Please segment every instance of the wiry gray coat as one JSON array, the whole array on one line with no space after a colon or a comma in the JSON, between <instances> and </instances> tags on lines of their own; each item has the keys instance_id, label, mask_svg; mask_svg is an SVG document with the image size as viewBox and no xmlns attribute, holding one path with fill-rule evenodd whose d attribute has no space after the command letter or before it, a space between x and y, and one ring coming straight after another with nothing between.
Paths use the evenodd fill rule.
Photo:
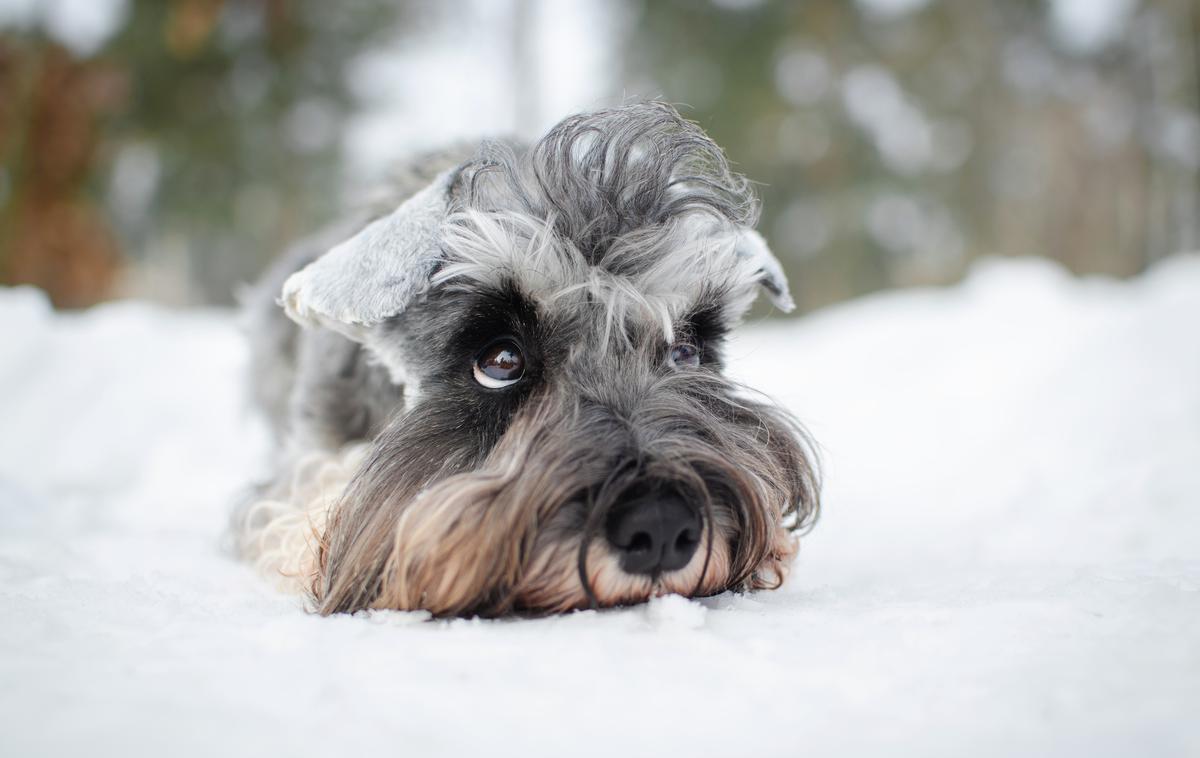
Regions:
<instances>
[{"instance_id":1,"label":"wiry gray coat","mask_svg":"<svg viewBox=\"0 0 1200 758\"><path fill-rule=\"evenodd\" d=\"M234 519L242 554L301 583L322 613L377 607L430 610L438 614L537 612L641 601L657 593L707 594L729 588L777 586L795 552L794 532L815 518L818 487L809 445L791 417L722 377L722 341L763 286L781 308L792 307L781 268L755 231L757 204L746 181L730 171L719 147L667 105L647 103L568 118L530 148L488 141L474 149L427 156L399 179L392 202L301 244L269 272L249 303L255 396L280 436L281 470ZM703 547L682 569L646 576L629 572L603 534L606 522L648 491L667 491L693 508L703 527ZM518 382L500 389L481 386L471 375L481 350L501 337L520 346L527 365ZM678 345L695 346L698 366L671 363Z\"/></svg>"}]
</instances>

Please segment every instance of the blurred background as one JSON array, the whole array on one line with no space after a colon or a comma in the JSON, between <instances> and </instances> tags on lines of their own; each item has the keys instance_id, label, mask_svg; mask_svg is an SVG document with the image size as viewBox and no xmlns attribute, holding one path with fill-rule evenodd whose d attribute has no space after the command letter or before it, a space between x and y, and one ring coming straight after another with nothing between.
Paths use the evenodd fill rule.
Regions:
<instances>
[{"instance_id":1,"label":"blurred background","mask_svg":"<svg viewBox=\"0 0 1200 758\"><path fill-rule=\"evenodd\" d=\"M1076 272L1131 276L1170 253L1200 248L1200 4L1195 0L760 0L353 0L0 0L0 282L44 287L58 307L79 307L116 297L136 296L173 304L226 304L289 240L314 230L373 189L394 160L451 139L494 134L536 135L569 112L651 95L677 104L723 146L738 169L756 181L765 206L761 228L788 269L801 312L882 288L954 282L980 256L1045 256Z\"/></svg>"}]
</instances>

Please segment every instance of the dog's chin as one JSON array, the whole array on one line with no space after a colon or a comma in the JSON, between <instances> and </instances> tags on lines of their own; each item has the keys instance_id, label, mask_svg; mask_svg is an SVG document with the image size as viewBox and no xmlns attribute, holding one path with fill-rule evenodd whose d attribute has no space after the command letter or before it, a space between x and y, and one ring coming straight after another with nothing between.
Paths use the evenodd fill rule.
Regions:
<instances>
[{"instance_id":1,"label":"dog's chin","mask_svg":"<svg viewBox=\"0 0 1200 758\"><path fill-rule=\"evenodd\" d=\"M540 550L531 561L515 591L514 606L521 611L535 613L555 613L578 609L638 604L657 596L672 594L688 596L711 595L726 589L729 580L730 552L725 539L714 539L711 552L705 550L706 538L700 549L683 568L654 576L630 573L621 568L619 559L607 546L597 542L589 546L583 568L587 579L586 587L582 580L577 543Z\"/></svg>"},{"instance_id":2,"label":"dog's chin","mask_svg":"<svg viewBox=\"0 0 1200 758\"><path fill-rule=\"evenodd\" d=\"M764 557L751 577L734 582L731 577L732 553L727 539L720 537L712 541L711 550L707 549L707 532L701 543L701 548L682 569L653 576L630 573L621 568L619 558L606 545L592 544L589 548L585 566L587 586L581 581L577 547L544 550L532 561L516 591L515 608L532 613L553 613L597 607L601 608L641 604L653 598L673 594L688 597L706 597L731 589L775 589L783 582L795 554L796 542L790 535L781 530L770 554Z\"/></svg>"}]
</instances>

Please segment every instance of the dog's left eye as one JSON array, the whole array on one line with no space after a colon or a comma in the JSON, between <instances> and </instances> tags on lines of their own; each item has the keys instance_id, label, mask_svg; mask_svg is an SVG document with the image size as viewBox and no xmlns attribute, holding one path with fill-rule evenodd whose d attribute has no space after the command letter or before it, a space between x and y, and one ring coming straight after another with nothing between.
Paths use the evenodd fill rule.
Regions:
<instances>
[{"instance_id":1,"label":"dog's left eye","mask_svg":"<svg viewBox=\"0 0 1200 758\"><path fill-rule=\"evenodd\" d=\"M672 346L670 354L670 361L673 366L680 367L695 367L700 365L700 349L695 345L688 343L678 343Z\"/></svg>"},{"instance_id":2,"label":"dog's left eye","mask_svg":"<svg viewBox=\"0 0 1200 758\"><path fill-rule=\"evenodd\" d=\"M493 389L497 389L509 386L520 380L524 373L525 363L520 347L511 340L502 340L491 344L480 353L476 359L473 369L474 379L482 386Z\"/></svg>"}]
</instances>

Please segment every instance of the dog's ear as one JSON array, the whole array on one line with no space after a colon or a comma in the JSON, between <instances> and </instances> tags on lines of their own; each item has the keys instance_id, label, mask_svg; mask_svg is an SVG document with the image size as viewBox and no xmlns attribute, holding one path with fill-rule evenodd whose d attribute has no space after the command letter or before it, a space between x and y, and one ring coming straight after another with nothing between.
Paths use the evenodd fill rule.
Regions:
<instances>
[{"instance_id":1,"label":"dog's ear","mask_svg":"<svg viewBox=\"0 0 1200 758\"><path fill-rule=\"evenodd\" d=\"M281 302L290 318L305 326L325 326L361 342L371 327L403 312L413 300L427 289L440 260L439 232L449 204L449 191L456 170L451 169L437 176L431 184L412 196L389 214L377 219L287 279L283 285Z\"/></svg>"},{"instance_id":2,"label":"dog's ear","mask_svg":"<svg viewBox=\"0 0 1200 758\"><path fill-rule=\"evenodd\" d=\"M782 266L769 248L763 237L753 229L745 228L740 231L735 248L737 255L753 262L757 267L757 275L760 283L767 292L772 303L785 313L793 311L795 307Z\"/></svg>"}]
</instances>

